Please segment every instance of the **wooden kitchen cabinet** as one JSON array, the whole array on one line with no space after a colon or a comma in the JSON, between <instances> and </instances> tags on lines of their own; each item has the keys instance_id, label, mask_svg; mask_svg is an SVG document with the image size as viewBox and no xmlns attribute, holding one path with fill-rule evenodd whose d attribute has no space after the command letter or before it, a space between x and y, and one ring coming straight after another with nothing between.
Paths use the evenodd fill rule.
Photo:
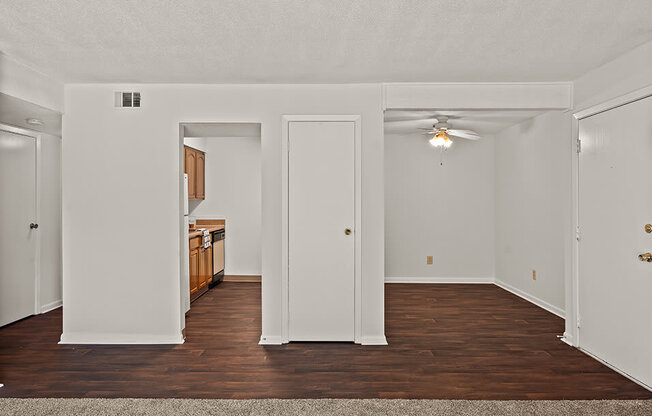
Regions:
<instances>
[{"instance_id":1,"label":"wooden kitchen cabinet","mask_svg":"<svg viewBox=\"0 0 652 416\"><path fill-rule=\"evenodd\" d=\"M184 145L184 171L188 176L188 199L193 200L201 200L205 199L205 153L190 147Z\"/></svg>"},{"instance_id":2,"label":"wooden kitchen cabinet","mask_svg":"<svg viewBox=\"0 0 652 416\"><path fill-rule=\"evenodd\" d=\"M189 278L190 284L190 292L191 300L194 300L195 297L198 296L199 286L199 281L200 259L201 249L195 249L190 251L190 274Z\"/></svg>"},{"instance_id":3,"label":"wooden kitchen cabinet","mask_svg":"<svg viewBox=\"0 0 652 416\"><path fill-rule=\"evenodd\" d=\"M205 154L198 151L196 159L196 186L195 193L196 199L203 200L205 199Z\"/></svg>"},{"instance_id":4,"label":"wooden kitchen cabinet","mask_svg":"<svg viewBox=\"0 0 652 416\"><path fill-rule=\"evenodd\" d=\"M202 237L195 237L190 239L190 274L189 278L190 284L190 298L192 302L208 290L213 275L212 254L213 250L212 246L206 249L201 245Z\"/></svg>"}]
</instances>

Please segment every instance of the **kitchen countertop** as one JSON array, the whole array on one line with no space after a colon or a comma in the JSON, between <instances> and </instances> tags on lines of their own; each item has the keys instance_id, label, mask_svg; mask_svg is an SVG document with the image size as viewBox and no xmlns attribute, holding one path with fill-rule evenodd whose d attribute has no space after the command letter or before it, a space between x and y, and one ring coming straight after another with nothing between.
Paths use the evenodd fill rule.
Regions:
<instances>
[{"instance_id":1,"label":"kitchen countertop","mask_svg":"<svg viewBox=\"0 0 652 416\"><path fill-rule=\"evenodd\" d=\"M217 231L226 229L224 225L203 225L201 226L196 228L189 231L189 239L190 239L202 236L202 232L198 229L201 228L208 229L210 233L211 232Z\"/></svg>"}]
</instances>

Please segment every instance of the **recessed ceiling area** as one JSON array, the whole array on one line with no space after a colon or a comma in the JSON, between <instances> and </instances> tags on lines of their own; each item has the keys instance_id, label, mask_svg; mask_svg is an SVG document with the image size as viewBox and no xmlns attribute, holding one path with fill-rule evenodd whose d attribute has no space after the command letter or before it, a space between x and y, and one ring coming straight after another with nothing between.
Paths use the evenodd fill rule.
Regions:
<instances>
[{"instance_id":1,"label":"recessed ceiling area","mask_svg":"<svg viewBox=\"0 0 652 416\"><path fill-rule=\"evenodd\" d=\"M54 1L32 0L10 1L0 1L0 51L64 82L229 83L340 83L375 82L568 81L652 39L652 0L629 0L622 4L609 0L490 0L484 1L428 0L401 1L391 0L250 0L244 1L178 0L173 2L156 0L62 0Z\"/></svg>"},{"instance_id":2,"label":"recessed ceiling area","mask_svg":"<svg viewBox=\"0 0 652 416\"><path fill-rule=\"evenodd\" d=\"M413 134L422 133L420 129L431 128L439 116L445 116L449 118L448 122L454 129L472 130L481 135L492 135L512 126L543 113L543 110L471 110L457 111L435 110L386 110L384 117L384 128L385 134Z\"/></svg>"}]
</instances>

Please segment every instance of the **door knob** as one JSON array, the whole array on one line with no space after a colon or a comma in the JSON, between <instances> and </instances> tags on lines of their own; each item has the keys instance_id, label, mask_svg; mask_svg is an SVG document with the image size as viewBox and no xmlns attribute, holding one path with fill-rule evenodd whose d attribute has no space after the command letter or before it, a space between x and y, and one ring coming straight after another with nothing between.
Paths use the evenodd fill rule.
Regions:
<instances>
[{"instance_id":1,"label":"door knob","mask_svg":"<svg viewBox=\"0 0 652 416\"><path fill-rule=\"evenodd\" d=\"M646 224L644 228L646 233L652 233L652 224Z\"/></svg>"},{"instance_id":2,"label":"door knob","mask_svg":"<svg viewBox=\"0 0 652 416\"><path fill-rule=\"evenodd\" d=\"M351 230L350 228L346 228L344 231L345 235L349 235L351 234ZM651 259L650 261L652 261Z\"/></svg>"},{"instance_id":3,"label":"door knob","mask_svg":"<svg viewBox=\"0 0 652 416\"><path fill-rule=\"evenodd\" d=\"M638 258L641 261L652 262L652 253L647 252L639 255Z\"/></svg>"},{"instance_id":4,"label":"door knob","mask_svg":"<svg viewBox=\"0 0 652 416\"><path fill-rule=\"evenodd\" d=\"M34 223L30 223L30 229L36 229L38 228L38 224Z\"/></svg>"}]
</instances>

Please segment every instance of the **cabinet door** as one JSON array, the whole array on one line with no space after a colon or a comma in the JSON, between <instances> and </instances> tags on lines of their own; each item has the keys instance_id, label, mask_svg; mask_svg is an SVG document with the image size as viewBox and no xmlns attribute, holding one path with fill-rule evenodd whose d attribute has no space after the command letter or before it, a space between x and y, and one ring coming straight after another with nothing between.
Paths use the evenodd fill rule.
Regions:
<instances>
[{"instance_id":1,"label":"cabinet door","mask_svg":"<svg viewBox=\"0 0 652 416\"><path fill-rule=\"evenodd\" d=\"M208 272L207 267L206 254L206 250L202 248L201 247L199 257L200 255L199 266L199 287L200 289L207 285L207 278Z\"/></svg>"},{"instance_id":2,"label":"cabinet door","mask_svg":"<svg viewBox=\"0 0 652 416\"><path fill-rule=\"evenodd\" d=\"M211 245L212 246L205 250L207 267L207 285L208 283L209 285L212 280L213 272L213 246Z\"/></svg>"},{"instance_id":3,"label":"cabinet door","mask_svg":"<svg viewBox=\"0 0 652 416\"><path fill-rule=\"evenodd\" d=\"M197 157L197 152L193 149L188 147L184 147L184 171L188 176L188 199L197 199L196 194L196 170L197 165L196 161Z\"/></svg>"},{"instance_id":4,"label":"cabinet door","mask_svg":"<svg viewBox=\"0 0 652 416\"><path fill-rule=\"evenodd\" d=\"M196 199L205 199L205 154L201 152L196 152L196 166L195 195Z\"/></svg>"},{"instance_id":5,"label":"cabinet door","mask_svg":"<svg viewBox=\"0 0 652 416\"><path fill-rule=\"evenodd\" d=\"M191 296L195 294L199 289L200 267L200 249L195 249L190 252L190 274L189 278L190 282L190 292Z\"/></svg>"}]
</instances>

